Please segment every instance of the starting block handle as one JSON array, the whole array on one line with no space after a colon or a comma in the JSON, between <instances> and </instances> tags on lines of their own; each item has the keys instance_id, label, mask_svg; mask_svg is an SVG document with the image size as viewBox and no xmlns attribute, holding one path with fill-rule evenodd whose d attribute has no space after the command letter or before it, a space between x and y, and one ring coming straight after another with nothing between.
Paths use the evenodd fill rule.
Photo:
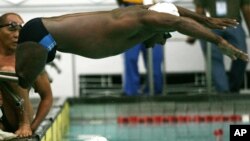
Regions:
<instances>
[{"instance_id":1,"label":"starting block handle","mask_svg":"<svg viewBox=\"0 0 250 141\"><path fill-rule=\"evenodd\" d=\"M5 81L18 82L18 78L14 72L0 71L0 81Z\"/></svg>"},{"instance_id":2,"label":"starting block handle","mask_svg":"<svg viewBox=\"0 0 250 141\"><path fill-rule=\"evenodd\" d=\"M0 71L0 82L3 81L14 82L18 83L18 78L15 73L15 72ZM21 108L22 106L23 108L23 99L17 95L11 92L7 87L3 87L3 89L9 93L16 103L16 106Z\"/></svg>"}]
</instances>

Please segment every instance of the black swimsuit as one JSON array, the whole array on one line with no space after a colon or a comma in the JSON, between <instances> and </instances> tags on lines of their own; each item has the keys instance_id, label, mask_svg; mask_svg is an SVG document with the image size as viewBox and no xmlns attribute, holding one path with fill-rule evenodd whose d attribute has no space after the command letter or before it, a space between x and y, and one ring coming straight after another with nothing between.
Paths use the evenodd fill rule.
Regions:
<instances>
[{"instance_id":1,"label":"black swimsuit","mask_svg":"<svg viewBox=\"0 0 250 141\"><path fill-rule=\"evenodd\" d=\"M48 50L48 54L47 63L53 61L54 57L55 59L56 49L56 45L57 45L55 41L51 35L44 26L42 22L41 18L36 18L27 22L24 26L20 32L19 38L18 41L19 44L28 41L33 41L38 43Z\"/></svg>"}]
</instances>

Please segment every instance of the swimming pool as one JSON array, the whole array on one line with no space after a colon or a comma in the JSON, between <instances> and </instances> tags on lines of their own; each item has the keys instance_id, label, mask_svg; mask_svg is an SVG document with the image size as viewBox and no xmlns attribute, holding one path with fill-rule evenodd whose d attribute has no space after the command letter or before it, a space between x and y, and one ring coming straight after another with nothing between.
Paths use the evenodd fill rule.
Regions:
<instances>
[{"instance_id":1,"label":"swimming pool","mask_svg":"<svg viewBox=\"0 0 250 141\"><path fill-rule=\"evenodd\" d=\"M172 124L150 125L118 125L115 123L95 123L77 122L73 122L70 126L69 132L65 137L63 141L81 141L81 135L98 135L106 137L110 141L168 141L216 141L216 137L213 132L217 129L222 129L224 133L222 137L223 137L223 141L229 141L229 127L230 123L202 123L196 124L198 123L180 124Z\"/></svg>"},{"instance_id":2,"label":"swimming pool","mask_svg":"<svg viewBox=\"0 0 250 141\"><path fill-rule=\"evenodd\" d=\"M218 130L223 131L220 141L229 141L229 126L232 124L242 124L242 118L230 120L230 117L237 115L248 115L250 102L249 103L249 98L229 96L222 97L214 96L184 96L178 97L156 98L108 98L104 97L100 98L70 99L70 125L67 134L63 137L63 141L82 141L82 135L99 135L108 139L108 141L189 141L217 141L215 133ZM146 117L154 117L159 115L165 117L169 115L174 115L175 120L171 122L167 121L153 122L142 122L138 119L132 122L128 122L130 117L135 117L139 118ZM202 119L200 121L190 120L181 120L180 116L185 117L193 118L197 115L201 115ZM222 115L225 117L220 120L208 120L209 118L214 117L217 115ZM117 119L120 117L126 117L127 121L121 122Z\"/></svg>"}]
</instances>

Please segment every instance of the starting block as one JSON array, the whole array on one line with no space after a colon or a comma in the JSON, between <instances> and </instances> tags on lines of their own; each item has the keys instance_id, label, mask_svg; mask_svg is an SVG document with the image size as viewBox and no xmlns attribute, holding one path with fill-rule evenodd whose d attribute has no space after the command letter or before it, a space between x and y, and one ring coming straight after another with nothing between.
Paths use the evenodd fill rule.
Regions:
<instances>
[{"instance_id":1,"label":"starting block","mask_svg":"<svg viewBox=\"0 0 250 141\"><path fill-rule=\"evenodd\" d=\"M11 95L14 100L15 100L17 108L18 107L22 107L23 103L23 99L19 96L11 91L10 90L8 87L9 86L4 83L5 82L13 82L18 83L18 77L17 77L15 72L4 71L0 71L0 84L4 86L3 87L2 89Z\"/></svg>"}]
</instances>

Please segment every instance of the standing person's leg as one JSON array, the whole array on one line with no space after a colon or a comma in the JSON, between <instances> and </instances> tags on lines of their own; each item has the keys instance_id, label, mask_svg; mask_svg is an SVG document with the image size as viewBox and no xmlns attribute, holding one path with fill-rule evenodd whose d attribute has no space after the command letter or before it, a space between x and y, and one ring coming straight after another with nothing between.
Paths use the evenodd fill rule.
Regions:
<instances>
[{"instance_id":1,"label":"standing person's leg","mask_svg":"<svg viewBox=\"0 0 250 141\"><path fill-rule=\"evenodd\" d=\"M212 71L212 78L213 84L217 92L221 93L225 92L229 92L228 76L227 75L224 63L223 55L216 45L209 43L211 44L211 48L212 56L211 55L212 65L211 67ZM204 56L207 56L207 42L203 40L201 40L202 52L203 50Z\"/></svg>"},{"instance_id":2,"label":"standing person's leg","mask_svg":"<svg viewBox=\"0 0 250 141\"><path fill-rule=\"evenodd\" d=\"M245 70L246 72L247 63L241 60L237 59L238 60L232 61L232 62L229 75L229 79L230 91L233 92L239 92L240 89L244 79ZM246 37L245 33L241 25L237 25L239 26L236 28L231 28L227 30L227 36L225 37L228 41L230 43L237 47L239 49L245 52L247 52Z\"/></svg>"},{"instance_id":3,"label":"standing person's leg","mask_svg":"<svg viewBox=\"0 0 250 141\"><path fill-rule=\"evenodd\" d=\"M155 44L153 48L153 71L154 85L154 89L155 95L159 95L162 94L163 88L163 77L162 70L163 54L163 46L159 44Z\"/></svg>"},{"instance_id":4,"label":"standing person's leg","mask_svg":"<svg viewBox=\"0 0 250 141\"><path fill-rule=\"evenodd\" d=\"M219 49L216 45L212 44L212 79L215 87L217 91L221 93L228 92L229 92L229 87L228 78L226 70L224 63L224 60L223 55Z\"/></svg>"},{"instance_id":5,"label":"standing person's leg","mask_svg":"<svg viewBox=\"0 0 250 141\"><path fill-rule=\"evenodd\" d=\"M163 46L159 44L155 44L153 48L152 49L153 66L153 70L154 88L154 93L155 95L159 95L162 94L163 88L163 76L162 71L163 53ZM143 51L143 56L144 64L147 70L148 67L147 64L147 50L144 46ZM147 78L146 85L144 91L145 94L148 94L149 92L149 82Z\"/></svg>"},{"instance_id":6,"label":"standing person's leg","mask_svg":"<svg viewBox=\"0 0 250 141\"><path fill-rule=\"evenodd\" d=\"M130 49L124 53L124 69L123 84L123 90L126 96L138 95L139 94L140 86L140 76L138 66L138 59L142 44L137 44L137 45Z\"/></svg>"}]
</instances>

